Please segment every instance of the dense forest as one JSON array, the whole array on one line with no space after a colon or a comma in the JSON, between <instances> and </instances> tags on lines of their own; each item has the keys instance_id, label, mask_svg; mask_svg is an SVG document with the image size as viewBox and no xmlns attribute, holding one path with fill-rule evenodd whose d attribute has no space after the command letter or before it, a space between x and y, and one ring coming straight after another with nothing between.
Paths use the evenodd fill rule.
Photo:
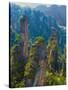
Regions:
<instances>
[{"instance_id":1,"label":"dense forest","mask_svg":"<svg viewBox=\"0 0 68 90\"><path fill-rule=\"evenodd\" d=\"M18 5L14 4L10 4L9 7L9 14L10 22L9 26L10 44L10 69L9 67L10 73L10 87L14 88L21 87L26 87L39 86L56 85L65 85L66 83L66 30L65 11L66 7L65 6L61 6L53 5L49 7L47 7L44 5L38 5L38 6L34 8L27 7L21 7ZM56 8L56 12L55 10Z\"/></svg>"}]
</instances>

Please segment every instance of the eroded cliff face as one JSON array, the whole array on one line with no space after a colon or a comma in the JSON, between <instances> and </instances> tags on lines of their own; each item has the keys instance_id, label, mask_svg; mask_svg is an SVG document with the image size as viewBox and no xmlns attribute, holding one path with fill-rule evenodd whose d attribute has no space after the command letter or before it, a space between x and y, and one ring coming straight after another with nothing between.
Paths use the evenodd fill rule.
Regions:
<instances>
[{"instance_id":1,"label":"eroded cliff face","mask_svg":"<svg viewBox=\"0 0 68 90\"><path fill-rule=\"evenodd\" d=\"M28 18L26 16L22 16L20 19L20 28L21 34L23 45L23 52L24 56L28 57Z\"/></svg>"},{"instance_id":2,"label":"eroded cliff face","mask_svg":"<svg viewBox=\"0 0 68 90\"><path fill-rule=\"evenodd\" d=\"M37 47L36 51L37 49L37 56L38 64L39 66L35 75L35 79L33 85L34 86L41 86L45 85L45 77L46 63L47 59L46 55L46 51L45 48L44 43L41 44L40 42L38 45L37 43L36 49Z\"/></svg>"}]
</instances>

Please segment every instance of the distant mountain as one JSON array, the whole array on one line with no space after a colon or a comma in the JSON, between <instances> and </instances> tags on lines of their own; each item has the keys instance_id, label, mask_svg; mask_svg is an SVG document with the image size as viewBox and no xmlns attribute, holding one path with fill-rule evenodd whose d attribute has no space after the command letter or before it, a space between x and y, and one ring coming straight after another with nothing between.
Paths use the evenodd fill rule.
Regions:
<instances>
[{"instance_id":1,"label":"distant mountain","mask_svg":"<svg viewBox=\"0 0 68 90\"><path fill-rule=\"evenodd\" d=\"M57 21L60 25L66 26L66 6L61 5L63 6L56 5L52 5L48 7L47 7L43 5L39 5L41 6L37 6L35 9L36 11L40 11L44 13L45 15L49 16L53 16Z\"/></svg>"},{"instance_id":2,"label":"distant mountain","mask_svg":"<svg viewBox=\"0 0 68 90\"><path fill-rule=\"evenodd\" d=\"M45 39L46 43L47 43L49 38L51 34L51 27L57 28L56 29L58 33L58 41L60 48L61 48L63 49L66 42L65 40L66 38L65 29L66 21L65 17L66 18L65 12L66 12L64 7L66 6L53 6L49 7L43 6L39 6L35 8L23 7L23 8L18 6L14 4L13 4L11 5L10 6L10 15L9 13L10 17L10 27L12 27L11 32L11 36L10 40L11 44L12 45L17 42L14 41L16 37L17 36L15 35L20 33L20 17L24 15L26 15L28 18L28 32L29 40L33 40L32 41L36 38L35 37L39 36L43 36Z\"/></svg>"}]
</instances>

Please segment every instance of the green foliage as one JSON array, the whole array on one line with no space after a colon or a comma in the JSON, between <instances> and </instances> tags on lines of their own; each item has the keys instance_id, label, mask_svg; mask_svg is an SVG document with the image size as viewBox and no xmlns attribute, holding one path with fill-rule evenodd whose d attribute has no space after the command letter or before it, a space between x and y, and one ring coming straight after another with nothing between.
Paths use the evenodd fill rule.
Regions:
<instances>
[{"instance_id":1,"label":"green foliage","mask_svg":"<svg viewBox=\"0 0 68 90\"><path fill-rule=\"evenodd\" d=\"M44 43L44 38L40 36L38 37L36 37L35 40L35 44L40 44Z\"/></svg>"},{"instance_id":2,"label":"green foliage","mask_svg":"<svg viewBox=\"0 0 68 90\"><path fill-rule=\"evenodd\" d=\"M24 48L19 45L17 45L17 44L12 47L11 46L10 53L11 57L10 62L11 78L11 87L17 87L15 88L20 87L31 86L33 85L36 74L39 69L39 65L40 59L39 57L42 55L42 51L43 51L47 52L43 55L47 57L44 57L44 59L48 61L44 63L48 64L46 65L47 67L45 69L45 85L62 85L66 84L66 68L65 70L66 62L66 52L64 48L64 53L61 53L59 49L59 47L57 41L57 37L55 37L51 36L47 46L47 47L46 49L46 45L43 37L39 36L40 37L36 37L35 41L33 43L31 42L30 44L29 55L27 59L24 59L22 55L21 57L22 53L22 49ZM21 40L20 34L19 36L18 34L16 38L18 42L20 40ZM39 52L39 47L42 48L41 52ZM58 69L56 68L57 66L58 68ZM26 64L25 62L26 60ZM22 58L19 58L20 57Z\"/></svg>"},{"instance_id":3,"label":"green foliage","mask_svg":"<svg viewBox=\"0 0 68 90\"><path fill-rule=\"evenodd\" d=\"M45 75L47 79L46 80L46 84L49 85L64 85L65 83L65 78L62 74L61 76L61 73L53 73L49 71L46 71Z\"/></svg>"},{"instance_id":4,"label":"green foliage","mask_svg":"<svg viewBox=\"0 0 68 90\"><path fill-rule=\"evenodd\" d=\"M25 81L20 81L22 82L17 83L15 87L19 88L24 87L25 87Z\"/></svg>"},{"instance_id":5,"label":"green foliage","mask_svg":"<svg viewBox=\"0 0 68 90\"><path fill-rule=\"evenodd\" d=\"M30 75L29 75L31 71L32 62L33 61L29 60L25 67L25 71L24 76L28 76L28 74L30 78Z\"/></svg>"},{"instance_id":6,"label":"green foliage","mask_svg":"<svg viewBox=\"0 0 68 90\"><path fill-rule=\"evenodd\" d=\"M35 44L33 44L31 49L30 50L29 57L35 57L36 53L36 48Z\"/></svg>"},{"instance_id":7,"label":"green foliage","mask_svg":"<svg viewBox=\"0 0 68 90\"><path fill-rule=\"evenodd\" d=\"M25 64L23 59L21 55L22 55L21 52L21 46L17 45L16 45L12 47L10 51L11 58L10 59L10 63L11 77L11 87L15 87L20 84L18 83L21 82L22 78L23 80L24 72L24 68ZM19 58L20 57L22 58Z\"/></svg>"},{"instance_id":8,"label":"green foliage","mask_svg":"<svg viewBox=\"0 0 68 90\"><path fill-rule=\"evenodd\" d=\"M21 35L17 34L16 35L16 41L22 40L21 39Z\"/></svg>"}]
</instances>

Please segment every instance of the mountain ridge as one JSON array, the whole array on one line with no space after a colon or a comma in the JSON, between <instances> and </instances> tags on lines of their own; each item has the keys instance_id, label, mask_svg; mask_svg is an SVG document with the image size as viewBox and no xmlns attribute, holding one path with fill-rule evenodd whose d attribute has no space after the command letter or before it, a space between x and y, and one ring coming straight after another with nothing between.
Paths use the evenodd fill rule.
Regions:
<instances>
[{"instance_id":1,"label":"mountain ridge","mask_svg":"<svg viewBox=\"0 0 68 90\"><path fill-rule=\"evenodd\" d=\"M66 36L65 37L66 33L65 35L66 31L65 33L63 26L62 28L58 26L60 25L61 26L58 22L54 16L50 15L51 16L47 15L46 15L42 12L40 11L42 10L39 10L35 9L39 7L37 7L33 9L25 7L26 8L21 8L17 5L13 4L15 5L10 6L10 11L11 11L10 15L11 19L10 17L11 24L9 25L12 26L13 30L17 31L15 32L19 34L20 32L20 17L25 15L26 16L28 17L28 30L29 40L32 40L33 41L35 37L39 36L43 36L45 39L46 43L47 43L51 33L51 27L53 27L57 29L58 35L59 40L62 40L60 41L58 41L58 43L61 42L59 45L61 47L62 45L62 49L63 48L66 42L65 40ZM12 38L15 36L16 37L16 35L14 35L14 33L13 34L11 37L11 43L15 42L15 40L14 42L15 38Z\"/></svg>"}]
</instances>

